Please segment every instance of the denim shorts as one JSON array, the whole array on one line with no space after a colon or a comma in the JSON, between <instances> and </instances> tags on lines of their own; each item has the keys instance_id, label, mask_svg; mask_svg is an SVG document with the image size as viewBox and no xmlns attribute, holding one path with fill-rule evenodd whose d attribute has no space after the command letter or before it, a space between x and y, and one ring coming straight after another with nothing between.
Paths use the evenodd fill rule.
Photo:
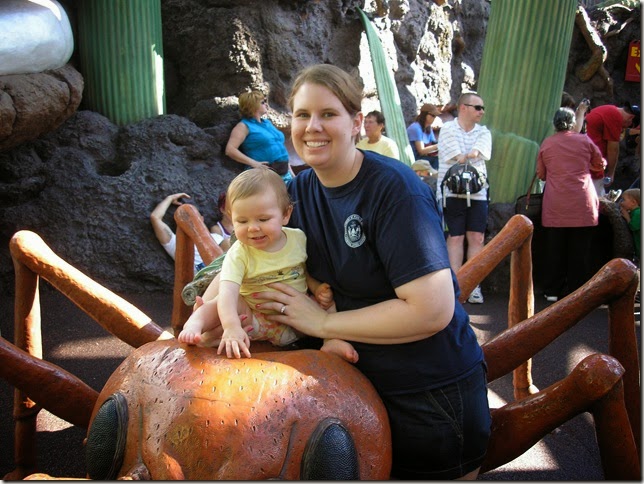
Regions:
<instances>
[{"instance_id":1,"label":"denim shorts","mask_svg":"<svg viewBox=\"0 0 644 484\"><path fill-rule=\"evenodd\" d=\"M388 412L392 434L393 454L392 479L453 480L479 468L485 456L490 433L491 419L487 396L487 382L485 364L482 363L475 372L459 381L441 388L409 394L381 396Z\"/></svg>"},{"instance_id":2,"label":"denim shorts","mask_svg":"<svg viewBox=\"0 0 644 484\"><path fill-rule=\"evenodd\" d=\"M467 207L467 200L454 197L448 197L446 201L446 205L443 209L444 218L449 236L458 236L465 235L466 231L485 233L487 227L488 211L488 201L482 200L470 200L470 207Z\"/></svg>"}]
</instances>

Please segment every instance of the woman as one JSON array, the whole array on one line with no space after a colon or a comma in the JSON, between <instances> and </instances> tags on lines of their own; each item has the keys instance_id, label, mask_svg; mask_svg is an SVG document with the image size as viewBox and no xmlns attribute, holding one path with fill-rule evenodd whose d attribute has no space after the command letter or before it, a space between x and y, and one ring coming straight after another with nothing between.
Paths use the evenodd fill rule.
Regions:
<instances>
[{"instance_id":1,"label":"woman","mask_svg":"<svg viewBox=\"0 0 644 484\"><path fill-rule=\"evenodd\" d=\"M383 115L380 111L375 110L370 112L365 116L364 123L364 128L366 136L357 143L358 149L373 151L397 160L401 159L400 158L398 147L394 140L384 135L385 119Z\"/></svg>"},{"instance_id":2,"label":"woman","mask_svg":"<svg viewBox=\"0 0 644 484\"><path fill-rule=\"evenodd\" d=\"M356 365L371 381L387 407L392 431L394 478L432 479L475 478L485 454L490 430L484 358L463 307L456 299L460 289L451 271L435 196L411 169L373 152L358 150L353 142L362 125L362 90L356 81L341 69L330 65L316 65L303 70L295 81L289 101L292 112L292 139L298 155L313 169L302 172L287 185L295 207L289 225L303 230L307 236L307 268L312 276L331 284L338 313L326 314L313 300L281 283L270 285L278 291L258 293L258 297L271 300L258 306L278 312L271 319L288 325L317 338L342 338L352 343L360 356Z\"/></svg>"},{"instance_id":3,"label":"woman","mask_svg":"<svg viewBox=\"0 0 644 484\"><path fill-rule=\"evenodd\" d=\"M416 119L407 129L408 136L414 155L416 159L427 159L434 170L438 170L438 148L437 141L432 128L432 124L440 112L437 106L430 104L424 104L419 114Z\"/></svg>"},{"instance_id":4,"label":"woman","mask_svg":"<svg viewBox=\"0 0 644 484\"><path fill-rule=\"evenodd\" d=\"M164 216L171 205L181 206L184 202L182 199L191 199L190 195L183 193L176 193L167 196L154 208L150 215L150 219L155 235L159 242L170 256L175 260L176 246L176 235L169 225L163 221ZM232 222L225 209L225 192L221 192L218 201L218 207L221 218L209 230L214 241L225 252L229 249L231 244L230 240L232 232ZM205 266L205 265L195 245L194 258L195 274Z\"/></svg>"},{"instance_id":5,"label":"woman","mask_svg":"<svg viewBox=\"0 0 644 484\"><path fill-rule=\"evenodd\" d=\"M233 129L225 150L225 154L232 159L251 168L271 169L280 175L285 182L293 179L293 173L290 167L288 152L285 146L285 136L265 117L268 112L268 101L265 95L258 91L245 92L239 96L239 108L242 119Z\"/></svg>"},{"instance_id":6,"label":"woman","mask_svg":"<svg viewBox=\"0 0 644 484\"><path fill-rule=\"evenodd\" d=\"M548 301L553 302L575 290L586 282L590 275L588 271L594 227L598 225L599 209L599 202L590 172L603 171L604 163L599 149L586 135L577 133L575 129L576 124L575 113L571 108L559 108L555 114L553 121L556 133L544 140L540 148L537 161L537 177L546 182L542 205L542 214L541 218L546 244L546 255L548 263L544 269L544 296Z\"/></svg>"}]
</instances>

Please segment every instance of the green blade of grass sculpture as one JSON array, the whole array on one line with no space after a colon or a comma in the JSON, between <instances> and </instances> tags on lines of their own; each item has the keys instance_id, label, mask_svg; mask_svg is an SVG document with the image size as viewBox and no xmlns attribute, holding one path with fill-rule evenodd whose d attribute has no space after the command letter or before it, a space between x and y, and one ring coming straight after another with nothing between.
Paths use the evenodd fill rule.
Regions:
<instances>
[{"instance_id":1,"label":"green blade of grass sculpture","mask_svg":"<svg viewBox=\"0 0 644 484\"><path fill-rule=\"evenodd\" d=\"M411 167L415 159L407 135L399 95L393 77L392 71L388 68L383 48L376 31L362 9L358 8L365 30L369 47L381 109L386 120L387 134L397 143L400 153L400 161Z\"/></svg>"}]
</instances>

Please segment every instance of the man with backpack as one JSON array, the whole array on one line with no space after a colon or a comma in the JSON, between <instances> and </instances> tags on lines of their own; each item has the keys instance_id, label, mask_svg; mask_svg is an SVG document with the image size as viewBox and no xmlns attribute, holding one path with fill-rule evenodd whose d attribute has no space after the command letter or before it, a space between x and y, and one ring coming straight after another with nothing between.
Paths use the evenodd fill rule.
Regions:
<instances>
[{"instance_id":1,"label":"man with backpack","mask_svg":"<svg viewBox=\"0 0 644 484\"><path fill-rule=\"evenodd\" d=\"M491 156L492 143L490 131L479 123L485 112L485 108L482 98L474 92L461 94L457 103L457 117L443 125L438 141L439 167L438 179L440 184L438 196L442 198L444 217L447 234L447 248L451 266L454 272L458 271L465 260L469 260L483 249L488 213L488 190L486 162ZM469 303L480 304L484 302L480 286L476 286L468 298ZM467 253L465 253L465 243L467 239Z\"/></svg>"}]
</instances>

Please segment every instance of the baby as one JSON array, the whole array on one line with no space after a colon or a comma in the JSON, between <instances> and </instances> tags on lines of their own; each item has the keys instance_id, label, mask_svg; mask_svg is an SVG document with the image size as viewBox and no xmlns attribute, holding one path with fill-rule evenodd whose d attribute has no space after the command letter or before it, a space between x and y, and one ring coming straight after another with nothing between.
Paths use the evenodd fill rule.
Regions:
<instances>
[{"instance_id":1,"label":"baby","mask_svg":"<svg viewBox=\"0 0 644 484\"><path fill-rule=\"evenodd\" d=\"M626 221L633 235L633 236L637 259L639 260L641 247L640 232L641 223L640 216L640 189L636 188L625 190L622 194L622 200L620 204L620 211L622 216Z\"/></svg>"},{"instance_id":2,"label":"baby","mask_svg":"<svg viewBox=\"0 0 644 484\"><path fill-rule=\"evenodd\" d=\"M281 282L288 284L302 292L310 290L320 305L328 311L335 311L330 285L315 280L306 273L306 236L301 230L284 227L288 222L293 209L283 179L271 170L252 169L243 172L232 181L226 195L227 209L230 213L237 241L231 246L223 262L220 278L218 297L206 302L192 313L178 337L179 341L193 345L218 346L218 355L225 350L227 357L250 357L250 340L266 340L278 346L287 346L303 336L289 326L267 320L263 312L254 308L263 300L253 299L252 294L271 289L266 284ZM353 363L357 361L358 355L352 345L342 340L326 340L320 350L333 353ZM251 329L247 332L242 326L240 314L250 322Z\"/></svg>"}]
</instances>

